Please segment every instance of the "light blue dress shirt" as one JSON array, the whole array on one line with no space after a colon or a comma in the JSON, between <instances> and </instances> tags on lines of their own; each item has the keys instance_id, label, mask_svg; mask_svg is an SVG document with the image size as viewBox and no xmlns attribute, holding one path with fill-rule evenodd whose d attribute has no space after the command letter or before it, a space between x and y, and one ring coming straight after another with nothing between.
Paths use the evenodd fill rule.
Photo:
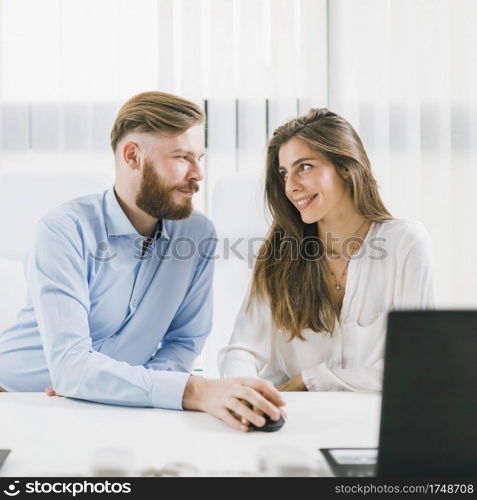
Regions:
<instances>
[{"instance_id":1,"label":"light blue dress shirt","mask_svg":"<svg viewBox=\"0 0 477 500\"><path fill-rule=\"evenodd\" d=\"M42 391L51 384L60 395L110 404L181 409L183 393L195 359L200 352L211 329L212 313L212 283L216 237L213 225L204 215L194 212L189 218L176 221L164 220L158 227L155 238L143 252L144 237L140 236L120 207L112 188L101 194L84 196L64 204L50 212L38 223L35 242L26 258L25 271L28 288L27 305L19 313L16 324L0 334L0 385L8 391Z\"/></svg>"}]
</instances>

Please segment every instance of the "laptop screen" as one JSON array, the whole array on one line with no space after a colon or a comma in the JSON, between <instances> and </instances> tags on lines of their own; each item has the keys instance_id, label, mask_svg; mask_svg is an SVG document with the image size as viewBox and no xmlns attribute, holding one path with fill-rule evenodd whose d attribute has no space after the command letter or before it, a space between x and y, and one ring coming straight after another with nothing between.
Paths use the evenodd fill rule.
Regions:
<instances>
[{"instance_id":1,"label":"laptop screen","mask_svg":"<svg viewBox=\"0 0 477 500\"><path fill-rule=\"evenodd\" d=\"M378 476L393 477L425 477L467 477L477 475L477 311L410 311L406 312L391 312L388 317L378 462Z\"/></svg>"}]
</instances>

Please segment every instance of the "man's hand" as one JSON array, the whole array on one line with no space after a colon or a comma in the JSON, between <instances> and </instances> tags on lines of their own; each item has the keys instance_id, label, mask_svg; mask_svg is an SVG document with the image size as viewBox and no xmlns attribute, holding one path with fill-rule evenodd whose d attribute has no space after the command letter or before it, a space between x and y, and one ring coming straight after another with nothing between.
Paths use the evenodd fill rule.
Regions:
<instances>
[{"instance_id":1,"label":"man's hand","mask_svg":"<svg viewBox=\"0 0 477 500\"><path fill-rule=\"evenodd\" d=\"M54 396L63 397L62 395L56 393L56 392L52 386L48 386L44 391L46 395L50 396Z\"/></svg>"},{"instance_id":2,"label":"man's hand","mask_svg":"<svg viewBox=\"0 0 477 500\"><path fill-rule=\"evenodd\" d=\"M261 415L264 413L268 415L275 421L282 415L286 418L286 414L282 408L285 404L278 391L270 382L254 377L246 377L228 378L216 380L191 375L185 389L182 404L184 409L198 410L203 411L220 419L235 429L247 432L249 423L259 426L265 425L265 418Z\"/></svg>"},{"instance_id":3,"label":"man's hand","mask_svg":"<svg viewBox=\"0 0 477 500\"><path fill-rule=\"evenodd\" d=\"M277 385L277 390L280 391L307 391L307 389L305 385L301 376L302 375L296 375L296 376L290 379L286 382L278 386Z\"/></svg>"}]
</instances>

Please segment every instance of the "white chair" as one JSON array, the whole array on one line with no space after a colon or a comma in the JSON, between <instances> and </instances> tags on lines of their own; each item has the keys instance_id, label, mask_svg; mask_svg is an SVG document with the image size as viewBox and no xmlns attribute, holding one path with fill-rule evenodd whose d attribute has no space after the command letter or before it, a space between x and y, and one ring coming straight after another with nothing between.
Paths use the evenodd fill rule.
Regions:
<instances>
[{"instance_id":1,"label":"white chair","mask_svg":"<svg viewBox=\"0 0 477 500\"><path fill-rule=\"evenodd\" d=\"M0 298L0 332L13 323L20 308L25 305L26 291L22 261L32 241L36 223L46 212L62 203L77 197L101 191L112 185L114 177L114 168L112 165L110 173L105 173L69 171L68 169L50 171L42 169L20 168L0 170Z\"/></svg>"},{"instance_id":2,"label":"white chair","mask_svg":"<svg viewBox=\"0 0 477 500\"><path fill-rule=\"evenodd\" d=\"M217 357L219 350L229 342L236 315L244 298L252 271L254 256L258 251L269 226L264 205L262 180L260 176L248 174L236 174L225 177L218 181L213 190L211 217L217 231L218 240L217 259L215 263L214 292L214 309L213 326L202 355L202 364L205 374L210 377L218 377Z\"/></svg>"}]
</instances>

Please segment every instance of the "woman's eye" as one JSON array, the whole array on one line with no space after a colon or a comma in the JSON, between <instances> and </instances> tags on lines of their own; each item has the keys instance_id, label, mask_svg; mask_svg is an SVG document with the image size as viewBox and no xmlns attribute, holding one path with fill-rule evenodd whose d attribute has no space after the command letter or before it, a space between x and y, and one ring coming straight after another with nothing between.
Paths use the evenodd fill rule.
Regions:
<instances>
[{"instance_id":1,"label":"woman's eye","mask_svg":"<svg viewBox=\"0 0 477 500\"><path fill-rule=\"evenodd\" d=\"M307 171L311 169L312 167L312 165L308 164L302 164L301 163L300 168L302 171Z\"/></svg>"},{"instance_id":2,"label":"woman's eye","mask_svg":"<svg viewBox=\"0 0 477 500\"><path fill-rule=\"evenodd\" d=\"M285 171L279 171L279 174L282 179L285 180L287 176L287 172Z\"/></svg>"}]
</instances>

